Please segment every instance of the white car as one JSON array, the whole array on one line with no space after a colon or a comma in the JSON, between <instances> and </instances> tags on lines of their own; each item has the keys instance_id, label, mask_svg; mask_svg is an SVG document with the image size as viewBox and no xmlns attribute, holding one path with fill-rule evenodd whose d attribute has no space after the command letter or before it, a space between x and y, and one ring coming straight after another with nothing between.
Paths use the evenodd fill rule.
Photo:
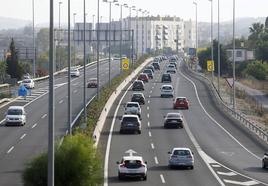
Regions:
<instances>
[{"instance_id":1,"label":"white car","mask_svg":"<svg viewBox=\"0 0 268 186\"><path fill-rule=\"evenodd\" d=\"M174 97L174 89L172 85L161 85L163 86L159 89L161 90L160 96L163 97Z\"/></svg>"},{"instance_id":2,"label":"white car","mask_svg":"<svg viewBox=\"0 0 268 186\"><path fill-rule=\"evenodd\" d=\"M138 102L128 102L125 106L125 114L139 115L138 116L140 119L141 115L141 108Z\"/></svg>"},{"instance_id":3,"label":"white car","mask_svg":"<svg viewBox=\"0 0 268 186\"><path fill-rule=\"evenodd\" d=\"M24 107L20 106L10 106L7 111L6 113L5 122L6 125L21 125L21 126L26 124L26 111L25 113Z\"/></svg>"},{"instance_id":4,"label":"white car","mask_svg":"<svg viewBox=\"0 0 268 186\"><path fill-rule=\"evenodd\" d=\"M188 148L184 148L179 147L175 148L172 148L174 149L170 152L167 153L171 155L170 156L168 164L170 168L177 167L191 167L189 168L194 169L194 157L192 151Z\"/></svg>"},{"instance_id":5,"label":"white car","mask_svg":"<svg viewBox=\"0 0 268 186\"><path fill-rule=\"evenodd\" d=\"M78 69L71 69L70 73L72 77L79 77L80 75L80 73Z\"/></svg>"},{"instance_id":6,"label":"white car","mask_svg":"<svg viewBox=\"0 0 268 186\"><path fill-rule=\"evenodd\" d=\"M124 156L120 162L117 162L118 166L118 179L121 180L126 177L140 177L144 180L147 180L147 162L145 162L141 156Z\"/></svg>"},{"instance_id":7,"label":"white car","mask_svg":"<svg viewBox=\"0 0 268 186\"><path fill-rule=\"evenodd\" d=\"M20 84L24 85L27 89L33 89L35 86L35 84L33 80L31 79L26 79L22 80L22 83Z\"/></svg>"}]
</instances>

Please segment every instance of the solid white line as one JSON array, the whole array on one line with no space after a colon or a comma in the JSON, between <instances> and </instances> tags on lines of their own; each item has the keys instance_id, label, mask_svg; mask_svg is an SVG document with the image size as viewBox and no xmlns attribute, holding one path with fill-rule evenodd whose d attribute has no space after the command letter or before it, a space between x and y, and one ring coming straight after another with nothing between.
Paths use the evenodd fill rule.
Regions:
<instances>
[{"instance_id":1,"label":"solid white line","mask_svg":"<svg viewBox=\"0 0 268 186\"><path fill-rule=\"evenodd\" d=\"M149 137L153 136L152 135L150 131L148 133Z\"/></svg>"},{"instance_id":2,"label":"solid white line","mask_svg":"<svg viewBox=\"0 0 268 186\"><path fill-rule=\"evenodd\" d=\"M217 174L225 176L236 176L237 174L233 172L223 172L217 171Z\"/></svg>"},{"instance_id":3,"label":"solid white line","mask_svg":"<svg viewBox=\"0 0 268 186\"><path fill-rule=\"evenodd\" d=\"M41 118L44 119L47 115L48 114L44 114Z\"/></svg>"},{"instance_id":4,"label":"solid white line","mask_svg":"<svg viewBox=\"0 0 268 186\"><path fill-rule=\"evenodd\" d=\"M60 104L64 102L64 100L60 100L59 103Z\"/></svg>"},{"instance_id":5,"label":"solid white line","mask_svg":"<svg viewBox=\"0 0 268 186\"><path fill-rule=\"evenodd\" d=\"M12 146L7 152L8 155L14 148L14 146Z\"/></svg>"},{"instance_id":6,"label":"solid white line","mask_svg":"<svg viewBox=\"0 0 268 186\"><path fill-rule=\"evenodd\" d=\"M164 176L161 174L160 173L160 178L162 183L164 184L165 182Z\"/></svg>"},{"instance_id":7,"label":"solid white line","mask_svg":"<svg viewBox=\"0 0 268 186\"><path fill-rule=\"evenodd\" d=\"M222 167L219 165L211 165L212 167L217 168Z\"/></svg>"},{"instance_id":8,"label":"solid white line","mask_svg":"<svg viewBox=\"0 0 268 186\"><path fill-rule=\"evenodd\" d=\"M112 137L112 133L114 128L116 117L120 106L123 100L123 99L127 93L128 91L132 86L133 85L130 85L125 92L121 98L118 104L114 113L114 115L111 126L109 133L106 149L105 157L104 172L104 186L108 186L108 167L110 151Z\"/></svg>"},{"instance_id":9,"label":"solid white line","mask_svg":"<svg viewBox=\"0 0 268 186\"><path fill-rule=\"evenodd\" d=\"M20 138L21 141L26 135L27 134L23 134Z\"/></svg>"},{"instance_id":10,"label":"solid white line","mask_svg":"<svg viewBox=\"0 0 268 186\"><path fill-rule=\"evenodd\" d=\"M154 149L155 149L153 142L152 144L151 142L151 148Z\"/></svg>"},{"instance_id":11,"label":"solid white line","mask_svg":"<svg viewBox=\"0 0 268 186\"><path fill-rule=\"evenodd\" d=\"M36 127L37 125L37 123L35 123L32 127L32 129Z\"/></svg>"},{"instance_id":12,"label":"solid white line","mask_svg":"<svg viewBox=\"0 0 268 186\"><path fill-rule=\"evenodd\" d=\"M5 119L4 119L0 121L0 125L2 125L4 123Z\"/></svg>"},{"instance_id":13,"label":"solid white line","mask_svg":"<svg viewBox=\"0 0 268 186\"><path fill-rule=\"evenodd\" d=\"M159 164L157 157L156 156L154 157L155 163L155 164Z\"/></svg>"},{"instance_id":14,"label":"solid white line","mask_svg":"<svg viewBox=\"0 0 268 186\"><path fill-rule=\"evenodd\" d=\"M250 181L242 182L230 180L224 179L223 178L224 182L229 183L236 185L239 185L248 186L256 185L261 184L255 181Z\"/></svg>"}]
</instances>

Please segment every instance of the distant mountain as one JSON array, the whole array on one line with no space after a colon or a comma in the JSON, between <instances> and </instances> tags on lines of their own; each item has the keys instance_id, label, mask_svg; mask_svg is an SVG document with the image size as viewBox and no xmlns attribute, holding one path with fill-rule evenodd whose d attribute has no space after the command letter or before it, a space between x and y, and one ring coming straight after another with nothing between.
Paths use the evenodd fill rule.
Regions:
<instances>
[{"instance_id":1,"label":"distant mountain","mask_svg":"<svg viewBox=\"0 0 268 186\"><path fill-rule=\"evenodd\" d=\"M0 17L0 30L7 29L16 29L24 27L32 23L31 22L31 21L19 19L10 18L4 17Z\"/></svg>"}]
</instances>

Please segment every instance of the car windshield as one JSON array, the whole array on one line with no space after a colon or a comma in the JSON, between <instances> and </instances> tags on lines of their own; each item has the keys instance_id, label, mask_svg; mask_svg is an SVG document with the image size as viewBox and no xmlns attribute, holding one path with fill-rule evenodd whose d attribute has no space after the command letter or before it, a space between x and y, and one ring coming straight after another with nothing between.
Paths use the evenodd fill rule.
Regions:
<instances>
[{"instance_id":1,"label":"car windshield","mask_svg":"<svg viewBox=\"0 0 268 186\"><path fill-rule=\"evenodd\" d=\"M142 83L140 82L135 82L134 85L137 86L142 86Z\"/></svg>"},{"instance_id":2,"label":"car windshield","mask_svg":"<svg viewBox=\"0 0 268 186\"><path fill-rule=\"evenodd\" d=\"M177 101L186 101L186 99L184 98L177 98Z\"/></svg>"},{"instance_id":3,"label":"car windshield","mask_svg":"<svg viewBox=\"0 0 268 186\"><path fill-rule=\"evenodd\" d=\"M31 80L23 80L23 83L31 83Z\"/></svg>"},{"instance_id":4,"label":"car windshield","mask_svg":"<svg viewBox=\"0 0 268 186\"><path fill-rule=\"evenodd\" d=\"M137 118L135 117L124 117L123 120L123 122L137 122Z\"/></svg>"},{"instance_id":5,"label":"car windshield","mask_svg":"<svg viewBox=\"0 0 268 186\"><path fill-rule=\"evenodd\" d=\"M22 115L22 110L18 109L9 109L7 113L9 115Z\"/></svg>"},{"instance_id":6,"label":"car windshield","mask_svg":"<svg viewBox=\"0 0 268 186\"><path fill-rule=\"evenodd\" d=\"M97 82L97 79L90 79L89 81L93 83Z\"/></svg>"},{"instance_id":7,"label":"car windshield","mask_svg":"<svg viewBox=\"0 0 268 186\"><path fill-rule=\"evenodd\" d=\"M125 160L124 163L127 168L138 168L142 166L142 162L139 160Z\"/></svg>"},{"instance_id":8,"label":"car windshield","mask_svg":"<svg viewBox=\"0 0 268 186\"><path fill-rule=\"evenodd\" d=\"M165 90L172 90L172 87L170 86L163 86L162 89Z\"/></svg>"},{"instance_id":9,"label":"car windshield","mask_svg":"<svg viewBox=\"0 0 268 186\"><path fill-rule=\"evenodd\" d=\"M175 118L180 117L180 114L174 113L170 114L170 112L167 116L167 118L174 118L177 117Z\"/></svg>"},{"instance_id":10,"label":"car windshield","mask_svg":"<svg viewBox=\"0 0 268 186\"><path fill-rule=\"evenodd\" d=\"M169 79L171 77L167 75L163 75L164 80L165 79Z\"/></svg>"},{"instance_id":11,"label":"car windshield","mask_svg":"<svg viewBox=\"0 0 268 186\"><path fill-rule=\"evenodd\" d=\"M138 98L142 97L142 95L138 94L133 94L133 97Z\"/></svg>"},{"instance_id":12,"label":"car windshield","mask_svg":"<svg viewBox=\"0 0 268 186\"><path fill-rule=\"evenodd\" d=\"M145 69L144 72L145 73L151 73L153 72L149 69Z\"/></svg>"},{"instance_id":13,"label":"car windshield","mask_svg":"<svg viewBox=\"0 0 268 186\"><path fill-rule=\"evenodd\" d=\"M191 154L190 153L189 150L174 150L173 155L183 156L187 156Z\"/></svg>"},{"instance_id":14,"label":"car windshield","mask_svg":"<svg viewBox=\"0 0 268 186\"><path fill-rule=\"evenodd\" d=\"M129 103L128 102L127 107L138 107L138 104L134 103Z\"/></svg>"}]
</instances>

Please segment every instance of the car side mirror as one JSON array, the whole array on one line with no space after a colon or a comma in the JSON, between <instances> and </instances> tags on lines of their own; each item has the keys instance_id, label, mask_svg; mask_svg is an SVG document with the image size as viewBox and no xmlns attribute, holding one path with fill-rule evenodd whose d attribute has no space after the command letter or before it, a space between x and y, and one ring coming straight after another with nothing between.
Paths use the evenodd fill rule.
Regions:
<instances>
[{"instance_id":1,"label":"car side mirror","mask_svg":"<svg viewBox=\"0 0 268 186\"><path fill-rule=\"evenodd\" d=\"M5 112L5 115L7 115L7 112Z\"/></svg>"},{"instance_id":2,"label":"car side mirror","mask_svg":"<svg viewBox=\"0 0 268 186\"><path fill-rule=\"evenodd\" d=\"M143 162L146 164L147 164L147 161Z\"/></svg>"},{"instance_id":3,"label":"car side mirror","mask_svg":"<svg viewBox=\"0 0 268 186\"><path fill-rule=\"evenodd\" d=\"M163 118L167 117L165 116L164 114Z\"/></svg>"},{"instance_id":4,"label":"car side mirror","mask_svg":"<svg viewBox=\"0 0 268 186\"><path fill-rule=\"evenodd\" d=\"M126 107L126 103L123 103L123 107Z\"/></svg>"},{"instance_id":5,"label":"car side mirror","mask_svg":"<svg viewBox=\"0 0 268 186\"><path fill-rule=\"evenodd\" d=\"M170 150L168 153L169 154L171 154Z\"/></svg>"},{"instance_id":6,"label":"car side mirror","mask_svg":"<svg viewBox=\"0 0 268 186\"><path fill-rule=\"evenodd\" d=\"M116 164L120 164L118 160L116 163Z\"/></svg>"},{"instance_id":7,"label":"car side mirror","mask_svg":"<svg viewBox=\"0 0 268 186\"><path fill-rule=\"evenodd\" d=\"M122 120L122 116L119 116L119 120Z\"/></svg>"},{"instance_id":8,"label":"car side mirror","mask_svg":"<svg viewBox=\"0 0 268 186\"><path fill-rule=\"evenodd\" d=\"M192 155L194 155L194 152L192 152Z\"/></svg>"}]
</instances>

